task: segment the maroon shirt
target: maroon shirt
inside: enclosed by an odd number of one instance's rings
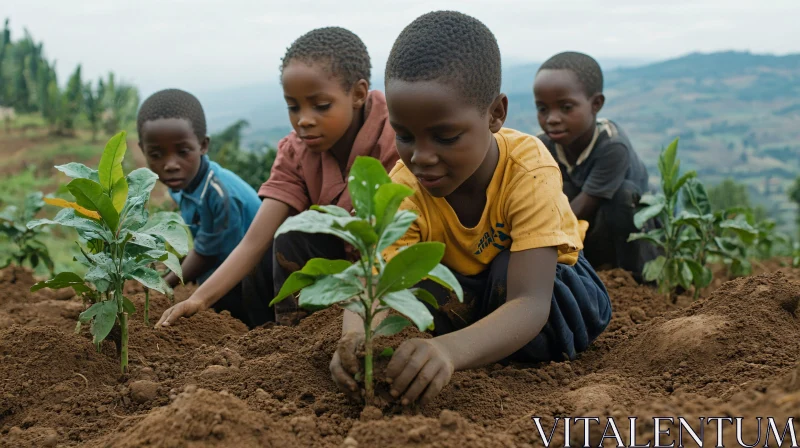
[[[306,211],[312,205],[337,205],[351,212],[353,208],[347,186],[346,175],[342,174],[338,162],[329,152],[317,153],[309,150],[294,130],[279,142],[277,155],[268,180],[259,188],[258,195],[262,198],[271,198],[285,203],[298,212]],[[364,122],[355,139],[346,168],[348,174],[357,156],[369,156],[379,159],[388,173],[399,159],[396,148],[395,134],[388,120],[388,111],[384,94],[379,91],[370,91],[364,107]]]

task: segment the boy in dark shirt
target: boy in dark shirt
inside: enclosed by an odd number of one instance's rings
[[[640,281],[644,264],[657,256],[656,247],[645,241],[628,242],[628,235],[637,231],[633,219],[640,198],[648,189],[648,176],[646,168],[633,149],[629,139],[616,123],[606,119],[596,119],[604,103],[602,72],[597,62],[588,55],[572,52],[556,54],[540,67],[534,83],[534,93],[540,126],[544,132],[540,137],[558,163],[562,173],[563,189],[576,216],[590,224],[584,243],[585,256],[594,267],[619,267],[629,271]]]

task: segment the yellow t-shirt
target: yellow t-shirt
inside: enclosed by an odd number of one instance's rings
[[[445,198],[437,198],[430,195],[401,160],[389,174],[393,181],[413,188],[415,193],[404,201],[400,208],[417,212],[418,217],[405,235],[383,253],[388,260],[401,248],[422,241],[438,241],[447,244],[442,263],[451,269],[464,275],[475,275],[485,270],[502,250],[519,251],[543,247],[558,247],[558,262],[572,265],[577,262],[579,250],[583,248],[581,229],[566,197],[562,191],[562,178],[557,164],[543,143],[535,137],[512,129],[503,128],[495,135],[499,150],[499,160],[486,194],[486,205],[479,223],[473,228],[464,227]]]

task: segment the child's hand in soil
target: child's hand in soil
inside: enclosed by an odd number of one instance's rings
[[[386,370],[388,381],[392,384],[390,394],[397,399],[402,393],[401,405],[407,405],[418,399],[421,395],[420,404],[424,406],[433,400],[449,382],[454,371],[454,363],[443,347],[437,343],[436,339],[411,339],[404,342],[395,352]]]
[[[354,401],[359,401],[361,397],[359,387],[354,378],[360,369],[360,365],[357,355],[358,350],[364,340],[364,333],[346,333],[340,340],[336,351],[333,356],[329,367],[334,381],[348,398]]]
[[[207,308],[201,301],[190,298],[166,309],[157,323],[156,323],[155,328],[163,326],[168,326],[175,322],[179,317],[190,317],[198,312]]]

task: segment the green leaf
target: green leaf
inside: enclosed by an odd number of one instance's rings
[[[357,278],[347,278],[341,274],[318,277],[314,283],[305,287],[300,291],[299,302],[300,306],[307,309],[314,310],[325,308],[333,304],[347,300],[359,294],[363,290],[363,286]]]
[[[316,279],[321,276],[337,274],[344,271],[349,268],[352,264],[345,260],[331,260],[320,258],[313,258],[306,263],[301,270],[293,272],[284,283],[277,296],[268,304],[272,306],[305,287],[313,284]]]
[[[701,264],[694,260],[690,259],[686,259],[685,262],[691,271],[692,275],[693,283],[696,288],[701,289],[707,287],[711,282],[713,278],[713,275],[710,269],[701,265]]]
[[[116,322],[118,306],[115,300],[108,300],[95,304],[100,306],[92,321],[91,332],[94,344],[98,345],[105,339],[110,332]]]
[[[630,234],[627,241],[630,242],[640,240],[645,240],[650,242],[654,244],[659,247],[664,247],[664,242],[665,233],[664,229],[655,229],[644,233],[634,233]]]
[[[61,209],[52,220],[48,219],[42,219],[31,221],[27,223],[27,228],[32,229],[41,225],[52,225],[56,224],[81,230],[87,232],[94,233],[101,237],[106,241],[111,242],[112,235],[107,231],[96,221],[78,216],[74,209]]]
[[[687,181],[682,195],[683,205],[686,211],[701,215],[706,215],[712,213],[712,209],[708,194],[703,184],[697,178],[692,178]]]
[[[41,281],[33,285],[30,289],[31,293],[44,288],[57,289],[76,286],[86,288],[84,281],[80,276],[72,272],[61,272],[51,279],[45,281]]]
[[[748,223],[745,216],[740,215],[731,220],[726,220],[719,224],[722,229],[729,230],[736,234],[742,242],[748,245],[753,244],[758,236],[758,231]]]
[[[427,278],[453,291],[456,295],[459,301],[463,303],[463,291],[461,285],[451,271],[446,266],[439,264],[433,268],[427,276]]]
[[[360,316],[361,316],[362,320],[365,319],[365,308],[363,304],[359,298],[353,298],[353,299],[340,303],[341,307],[350,311]]]
[[[677,263],[678,274],[679,284],[685,289],[689,289],[693,283],[693,276],[692,271],[690,267],[685,260],[674,260],[675,263]]]
[[[669,185],[671,188],[671,174],[673,171],[677,154],[679,138],[675,138],[662,152],[659,157],[658,164],[659,171],[662,176],[662,184]]]
[[[103,307],[105,303],[114,303],[113,299],[108,301],[104,301],[95,303],[87,309],[81,313],[78,318],[79,322],[86,323],[96,316]]]
[[[385,336],[391,336],[398,333],[411,324],[409,320],[401,316],[389,316],[383,320],[374,331],[373,335],[374,337]]]
[[[348,211],[338,206],[330,205],[312,205],[309,209],[329,214],[339,217],[343,217],[348,218],[352,216]]]
[[[348,189],[356,212],[356,216],[362,219],[370,220],[376,213],[376,208],[374,202],[374,198],[376,193],[382,185],[390,183],[391,181],[382,164],[377,159],[363,156],[358,156],[354,162],[350,170],[350,174],[348,178]]]
[[[424,304],[418,300],[410,291],[405,289],[388,293],[381,299],[382,303],[397,311],[410,319],[420,331],[433,328],[433,318],[431,314]]]
[[[688,180],[696,177],[697,173],[693,170],[686,173],[677,180],[674,186],[674,191],[678,191],[685,185]]]
[[[643,271],[643,275],[646,281],[654,281],[660,278],[662,274],[667,259],[663,256],[659,256],[656,258],[648,262],[644,265]]]
[[[393,356],[394,352],[394,349],[391,347],[387,347],[378,355],[381,357],[389,357]]]
[[[134,314],[136,310],[136,308],[132,301],[128,298],[124,296],[123,297],[123,310],[129,314],[130,315]]]
[[[100,160],[98,169],[99,183],[102,187],[103,191],[110,195],[113,193],[114,186],[120,179],[124,178],[122,167],[122,161],[127,150],[126,137],[126,132],[122,131],[111,138],[106,145]]]
[[[158,179],[158,175],[149,169],[147,168],[140,168],[131,172],[127,175],[128,191],[128,198],[143,197],[143,196],[149,199],[150,194]]]
[[[129,244],[145,248],[157,250],[163,248],[163,244],[157,239],[155,237],[145,233],[137,232],[128,232],[131,238],[128,242]]]
[[[30,193],[25,197],[23,213],[22,220],[26,222],[34,218],[34,217],[44,206],[43,193],[38,191]]]
[[[156,236],[160,238],[170,245],[176,252],[182,256],[188,253],[188,237],[186,229],[183,225],[173,222],[162,221],[152,227],[140,229],[139,233],[145,233],[151,236]]]
[[[445,245],[439,242],[425,242],[412,245],[399,252],[388,262],[380,276],[376,293],[378,297],[388,292],[393,292],[408,288],[421,281],[436,266],[444,255]]]
[[[308,233],[319,233],[332,235],[336,236],[357,248],[361,246],[360,242],[355,236],[344,230],[345,226],[350,222],[359,220],[359,218],[353,217],[339,217],[329,214],[309,210],[288,218],[283,223],[275,233],[274,238],[282,234],[294,231]]]
[[[180,261],[176,255],[171,252],[168,252],[167,259],[162,261],[163,264],[180,279],[181,283],[183,283],[183,279],[182,268]]]
[[[109,198],[103,191],[102,187],[97,183],[87,179],[73,179],[67,186],[79,205],[93,211],[97,211],[108,227],[113,231],[117,230],[119,215],[113,204]]]
[[[161,292],[166,294],[169,289],[165,282],[158,272],[152,269],[144,267],[139,267],[132,272],[126,274],[125,277],[129,279],[135,280],[147,288]]]
[[[91,180],[99,183],[98,171],[90,168],[80,163],[72,162],[67,164],[55,166],[57,170],[62,172],[69,177],[75,179],[79,178]]]
[[[379,236],[387,225],[392,222],[403,200],[413,194],[413,189],[401,184],[388,183],[380,186],[374,196],[376,223],[376,227]]]
[[[429,304],[435,309],[439,309],[439,305],[436,299],[430,292],[423,288],[412,288],[411,291],[417,299]]]
[[[356,220],[349,223],[343,228],[358,238],[367,249],[378,241],[378,236],[368,222],[364,220]]]
[[[665,203],[659,203],[647,206],[639,211],[634,215],[634,223],[637,228],[641,229],[647,221],[659,215],[663,211],[665,207]]]
[[[404,235],[412,224],[417,218],[417,214],[411,211],[405,210],[401,210],[395,214],[393,220],[387,224],[380,236],[379,241],[376,247],[376,251],[380,252],[389,247]]]
[[[111,195],[112,203],[119,214],[123,210],[128,196],[129,188],[127,181],[125,177],[121,177],[113,186]]]

